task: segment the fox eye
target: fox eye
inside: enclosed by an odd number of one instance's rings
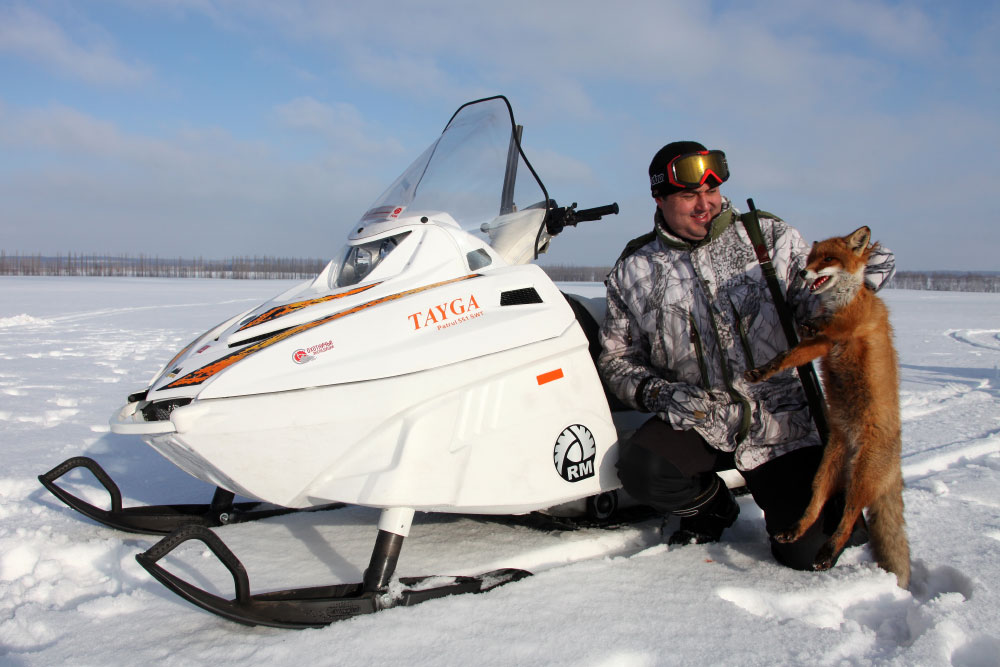
[[[835,258],[831,256],[828,256],[824,258],[824,261],[828,262],[832,262],[835,261]]]

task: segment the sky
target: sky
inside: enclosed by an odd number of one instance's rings
[[[355,2],[227,0],[0,0],[0,249],[7,253],[103,253],[218,258],[248,255],[332,257],[369,204],[436,138],[453,112],[464,102],[493,94],[506,94],[524,131],[523,148],[555,200],[587,207],[619,202],[621,214],[566,232],[553,243],[544,264],[609,265],[628,240],[650,229],[653,208],[646,171],[652,154],[670,140],[693,139],[727,152],[732,175],[722,192],[744,211],[746,198],[795,225],[809,241],[848,233],[863,224],[896,253],[900,270],[999,270],[1000,228],[990,215],[1000,173],[1000,3],[774,0],[691,2],[510,1],[485,3],[450,0]]]

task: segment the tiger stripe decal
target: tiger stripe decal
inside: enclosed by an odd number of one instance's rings
[[[238,332],[278,318],[304,308],[321,303],[355,295],[370,289],[382,283],[378,282],[344,292],[323,297],[296,302],[275,307],[261,314],[239,327]]]
[[[439,287],[479,277],[482,274],[470,274],[465,276],[435,283],[382,297],[307,323],[292,327],[273,336],[233,352],[187,374],[162,387],[161,390],[172,389],[200,384],[237,362],[263,349],[297,334],[307,331],[324,324],[368,309],[379,305]]]

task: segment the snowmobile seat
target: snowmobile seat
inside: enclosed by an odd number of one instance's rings
[[[599,340],[599,326],[597,321],[588,306],[583,303],[585,297],[563,293],[573,310],[577,320],[586,335],[589,345],[589,352],[596,366],[602,347]],[[600,378],[611,412],[618,412],[631,411],[632,409],[615,396],[610,390],[603,378]],[[599,299],[586,299],[597,308]]]

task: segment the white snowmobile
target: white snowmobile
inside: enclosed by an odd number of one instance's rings
[[[170,534],[136,559],[157,579],[196,605],[238,622],[283,627],[314,627],[357,614],[459,592],[480,591],[530,574],[519,570],[501,570],[430,586],[424,578],[403,580],[389,592],[390,580],[415,511],[484,514],[575,511],[605,520],[616,510],[619,482],[615,469],[619,433],[633,428],[642,415],[621,411],[616,424],[594,362],[597,323],[603,316],[603,300],[564,295],[533,261],[565,227],[618,212],[616,204],[585,210],[556,206],[525,157],[508,100],[501,96],[471,102],[459,108],[437,139],[349,230],[346,245],[318,276],[247,312],[228,319],[187,345],[110,420],[113,433],[139,436],[179,468],[219,488],[211,504],[123,508],[119,488],[96,462],[83,456],[69,459],[38,479],[63,501],[97,521],[127,531]],[[363,583],[251,594],[244,566],[208,527],[338,503],[382,508],[376,543]],[[233,601],[213,595],[165,570],[157,562],[183,541],[202,540],[232,573],[237,591]],[[69,470],[88,468],[111,495],[111,510],[99,509],[54,483]],[[235,494],[278,506],[271,510],[233,501]]]

